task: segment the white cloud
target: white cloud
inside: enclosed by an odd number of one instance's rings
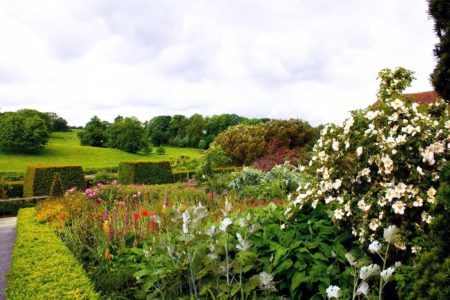
[[[56,112],[74,125],[83,125],[95,114],[111,122],[117,114],[135,116],[143,121],[159,114],[204,114],[235,113],[251,117],[263,117],[302,118],[314,124],[341,121],[349,110],[365,107],[374,101],[377,87],[376,75],[380,69],[400,65],[415,71],[417,80],[409,91],[420,91],[432,89],[428,77],[435,65],[432,50],[436,40],[432,28],[434,22],[427,17],[427,1],[336,1],[330,0],[312,1],[145,1],[141,0],[119,1],[66,1],[50,0],[34,1],[16,0],[0,2],[0,107],[2,111],[27,107]]]

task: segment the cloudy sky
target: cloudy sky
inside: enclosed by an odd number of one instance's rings
[[[232,112],[248,117],[301,118],[314,124],[342,121],[349,110],[365,107],[374,101],[378,83],[376,79],[378,71],[385,67],[401,66],[415,71],[416,80],[409,92],[430,90],[429,76],[435,65],[432,49],[437,40],[433,32],[433,21],[428,17],[426,0],[193,0],[38,0],[0,0],[0,111],[14,111],[21,108],[31,108],[58,113],[73,125],[83,125],[94,115],[111,122],[116,115],[137,116],[142,122],[160,114],[209,115]]]

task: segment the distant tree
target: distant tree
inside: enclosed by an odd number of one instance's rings
[[[169,123],[168,130],[169,138],[169,142],[167,142],[171,145],[182,147],[183,146],[187,146],[188,143],[186,135],[186,130],[187,126],[189,123],[189,119],[187,118],[183,115],[174,115]]]
[[[169,127],[172,117],[170,116],[157,116],[153,118],[148,122],[146,122],[144,126],[146,130],[151,143],[157,146],[168,143],[170,136]]]
[[[106,130],[107,137],[107,145],[108,147],[120,149],[132,153],[136,153],[142,150],[148,149],[148,138],[144,129],[143,125],[135,118],[127,117],[123,119],[115,122]]]
[[[273,120],[260,124],[264,131],[264,135],[266,144],[276,141],[280,147],[286,147],[290,149],[298,147],[302,147],[312,140],[316,135],[316,129],[309,125],[309,123],[298,119],[292,119],[288,120]]]
[[[431,76],[431,81],[435,89],[439,94],[439,95],[445,99],[447,103],[450,103],[450,0],[428,0],[429,15],[434,19],[435,24],[434,29],[439,39],[439,43],[435,45],[434,52],[437,59],[437,64]]]
[[[200,114],[194,114],[189,118],[189,122],[186,128],[186,135],[188,142],[187,146],[192,147],[198,147],[200,140],[206,135],[205,126],[205,121],[204,117]]]
[[[94,116],[86,125],[83,131],[79,132],[78,136],[80,140],[80,144],[84,146],[102,147],[106,147],[107,140],[106,129],[108,128],[108,124],[106,122],[102,122],[97,116]]]
[[[34,153],[38,152],[47,144],[50,134],[45,120],[40,112],[33,110],[26,109],[13,112],[4,113],[0,118],[0,149],[4,151],[18,153]]]

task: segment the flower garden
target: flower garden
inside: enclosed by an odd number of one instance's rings
[[[381,82],[377,103],[365,109],[352,112],[352,116],[341,125],[330,124],[324,127],[308,165],[297,167],[285,163],[265,173],[248,167],[227,176],[205,178],[206,187],[199,182],[156,185],[123,185],[116,182],[100,184],[84,190],[69,189],[64,196],[47,200],[36,207],[33,221],[51,228],[82,266],[96,292],[104,299],[445,299],[450,296],[450,273],[448,211],[450,196],[450,122],[448,105],[442,101],[425,107],[402,99],[402,91],[411,84],[413,73],[402,68],[382,70],[379,75]],[[12,300],[24,286],[14,282],[21,277],[14,270],[14,257],[9,292]],[[89,299],[94,293],[90,291],[82,297]]]

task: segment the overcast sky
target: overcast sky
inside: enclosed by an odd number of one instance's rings
[[[432,52],[436,39],[433,30],[433,21],[428,17],[426,0],[227,0],[180,1],[160,0],[27,0],[0,0],[0,111],[11,111],[26,108],[55,112],[67,120],[70,125],[83,125],[94,115],[111,122],[116,115],[134,116],[143,121],[162,114],[206,115],[233,113],[249,117],[301,118],[315,125],[343,120],[349,110],[365,107],[374,101],[378,84],[377,73],[383,68],[401,66],[415,71],[416,80],[409,92],[430,90],[429,75],[436,64]]]

